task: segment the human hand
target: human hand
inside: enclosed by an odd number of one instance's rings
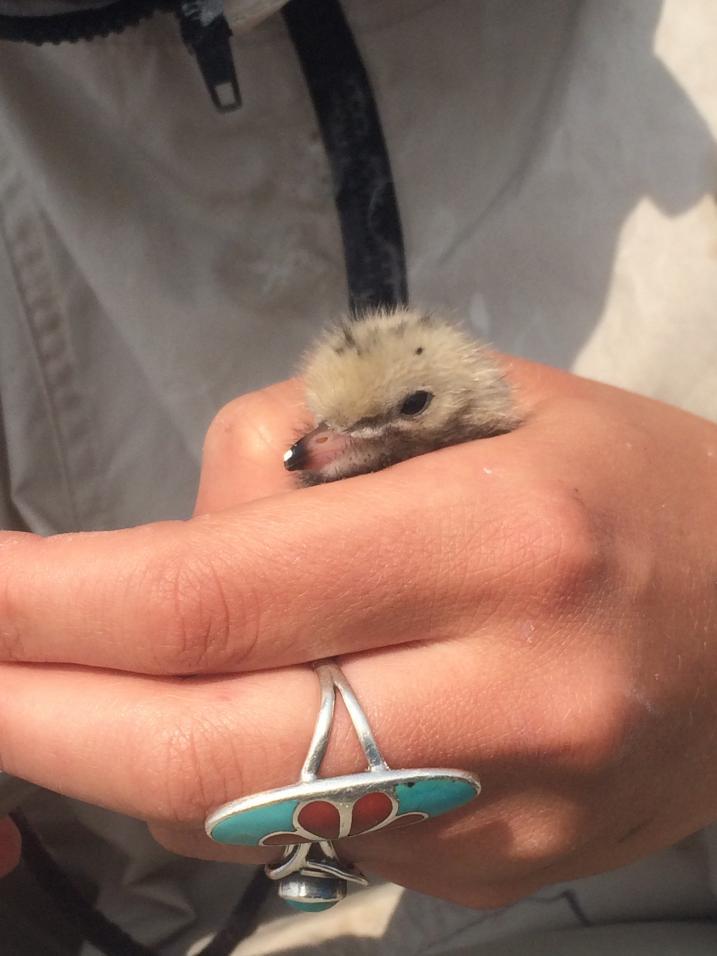
[[[280,460],[302,418],[298,388],[290,383],[238,400],[220,413],[208,436],[196,519],[123,531],[47,539],[7,534],[0,547],[0,647],[7,664],[0,667],[0,754],[4,769],[58,790],[147,819],[161,842],[178,852],[218,859],[265,860],[268,851],[224,848],[210,843],[201,831],[205,813],[226,800],[296,780],[319,704],[316,677],[302,663],[338,654],[391,767],[452,766],[478,772],[485,790],[474,804],[413,829],[354,838],[341,846],[341,855],[396,882],[471,906],[498,905],[546,884],[618,866],[679,839],[715,818],[715,560],[711,542],[716,513],[717,426],[667,406],[517,360],[510,373],[528,411],[526,424],[513,434],[439,451],[374,475],[295,492]],[[361,755],[341,714],[323,772],[330,774],[360,769]]]

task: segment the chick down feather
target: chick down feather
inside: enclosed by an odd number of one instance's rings
[[[301,373],[305,386],[307,403],[317,426],[293,445],[284,457],[286,469],[299,472],[301,484],[312,485],[367,473],[446,446],[507,433],[521,424],[512,392],[494,355],[457,325],[439,316],[411,309],[369,312],[354,321],[343,321],[325,331],[305,357]]]

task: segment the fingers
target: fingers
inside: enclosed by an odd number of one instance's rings
[[[317,680],[310,668],[222,679],[165,680],[72,667],[0,665],[0,762],[4,770],[51,789],[137,817],[174,825],[201,825],[209,806],[224,802],[238,794],[277,785],[298,777],[319,700]],[[268,759],[278,745],[283,760]],[[286,694],[291,706],[278,707]]]
[[[185,522],[168,522],[122,531],[41,538],[13,533],[0,534],[0,660],[73,663],[153,674],[217,673],[279,666],[409,641],[439,639],[483,627],[506,598],[538,585],[578,518],[574,500],[541,481],[541,470],[552,475],[560,425],[535,418],[511,435],[455,447],[418,458],[379,473],[316,488],[280,493],[289,478],[273,456],[288,441],[276,411],[294,386],[268,390],[267,428],[245,442],[243,428],[218,427],[208,443],[207,473],[200,510],[263,494],[270,497]],[[566,452],[560,459],[561,484],[570,489]],[[245,475],[239,488],[231,481],[234,472]],[[285,421],[295,422],[291,399]]]
[[[490,582],[490,572],[508,544],[499,517],[503,510],[496,499],[505,493],[480,472],[471,475],[470,494],[481,493],[487,510],[483,515],[465,512],[466,492],[457,479],[459,467],[475,472],[474,462],[445,459],[453,479],[442,477],[438,460],[417,469],[413,461],[388,473],[270,498],[230,512],[200,517],[186,523],[164,523],[123,531],[40,538],[14,534],[0,536],[0,660],[41,662],[60,661],[149,673],[180,674],[278,666],[406,640],[432,637],[429,621],[439,601],[446,606],[446,615],[461,613]],[[430,557],[437,547],[446,549],[440,579]],[[448,542],[446,514],[462,514]],[[409,602],[403,592],[409,583],[416,596]]]
[[[162,679],[57,666],[0,665],[0,760],[3,770],[59,792],[155,823],[158,827],[200,830],[207,813],[218,805],[247,794],[295,782],[305,758],[319,706],[319,683],[312,668],[299,668],[222,678]],[[397,766],[422,766],[440,759],[450,766],[469,767],[495,712],[475,720],[459,713],[473,695],[487,690],[490,681],[503,680],[489,654],[479,667],[462,668],[483,677],[453,697],[464,702],[449,714],[434,705],[435,686],[448,686],[455,677],[457,653],[435,648],[418,648],[350,662],[345,667],[390,764]],[[365,769],[366,762],[344,710],[339,706],[322,774],[332,775]],[[422,708],[432,733],[416,725],[416,708]],[[450,735],[442,725],[450,721]]]
[[[508,886],[573,850],[606,799],[597,775],[583,774],[578,761],[569,761],[564,739],[565,707],[578,691],[572,685],[560,696],[562,663],[536,669],[532,646],[506,659],[498,641],[479,655],[459,643],[393,649],[344,661],[343,666],[372,727],[384,757],[391,767],[451,766],[478,773],[486,788],[475,802],[416,827],[342,841],[341,854],[373,872],[423,891],[473,905],[489,904],[515,891]],[[275,858],[275,852],[257,848],[222,848],[210,841],[202,831],[205,815],[226,801],[297,781],[308,746],[319,705],[318,680],[309,667],[223,678],[163,679],[74,668],[4,665],[0,667],[0,764],[8,771],[65,794],[149,821],[156,838],[171,850],[200,858],[257,863]],[[330,746],[320,772],[326,776],[362,771],[367,763],[342,706],[335,714]],[[571,726],[592,724],[594,715],[571,714]],[[595,711],[603,713],[605,700],[595,700]],[[550,780],[557,763],[566,770]],[[435,882],[452,873],[446,887]],[[416,866],[420,860],[431,860],[431,867]],[[518,681],[521,694],[509,693]]]

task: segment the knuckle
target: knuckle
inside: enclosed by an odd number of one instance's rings
[[[148,620],[156,637],[152,640],[151,651],[154,666],[159,673],[190,674],[222,669],[232,661],[232,635],[244,633],[249,615],[241,596],[242,588],[232,588],[230,593],[220,558],[198,545],[190,549],[185,546],[168,557],[164,554],[146,573],[146,579],[143,583]]]
[[[552,667],[556,677],[562,673],[562,680],[547,681],[535,698],[533,704],[540,749],[552,767],[571,776],[577,785],[586,787],[585,798],[593,800],[604,783],[610,779],[631,748],[641,741],[649,725],[626,691],[625,679],[610,661],[600,660],[592,653],[580,659],[579,666],[570,668],[569,679],[565,679],[565,667],[554,661]]]
[[[624,693],[618,687],[599,687],[597,679],[590,687],[593,697],[589,705],[583,705],[576,714],[569,737],[568,746],[563,750],[566,763],[583,775],[591,794],[595,794],[598,788],[597,781],[603,782],[611,779],[615,771],[623,762],[638,741],[642,742],[644,727],[641,717],[632,708]]]
[[[269,399],[262,390],[245,394],[234,399],[221,408],[210,424],[205,437],[204,450],[205,458],[214,456],[221,457],[227,448],[231,448],[234,454],[251,453],[257,440],[257,423],[263,421],[269,405]]]
[[[540,593],[549,600],[564,600],[577,595],[594,586],[605,573],[605,555],[597,522],[577,494],[562,487],[548,486],[534,489],[526,502],[527,512],[523,512],[515,538],[524,554],[522,566],[527,572],[533,586],[540,588]]]
[[[209,426],[206,438],[207,442],[222,441],[228,436],[232,436],[248,419],[252,400],[250,395],[242,395],[225,404],[216,414]]]
[[[513,879],[529,879],[540,873],[548,873],[567,859],[573,856],[580,841],[579,813],[567,798],[555,798],[557,805],[548,808],[543,800],[540,811],[531,808],[520,821],[515,821],[515,836],[519,851],[513,867]]]

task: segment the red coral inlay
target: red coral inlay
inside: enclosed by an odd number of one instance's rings
[[[354,803],[351,828],[349,835],[353,836],[373,828],[389,817],[393,809],[393,802],[387,794],[379,792],[366,794]]]
[[[328,800],[311,801],[300,807],[296,816],[297,826],[306,833],[311,834],[314,838],[296,833],[277,831],[267,835],[259,841],[261,845],[287,845],[325,840],[333,840],[339,837],[341,820],[338,808]],[[426,819],[428,814],[416,811],[398,815],[389,823],[385,823],[393,813],[395,802],[389,795],[383,792],[366,793],[356,801],[351,808],[351,826],[348,836],[355,836],[378,828],[397,829]]]
[[[300,809],[298,816],[298,822],[303,829],[325,839],[334,839],[338,837],[340,830],[340,817],[338,809],[331,803],[327,801],[312,801]]]

